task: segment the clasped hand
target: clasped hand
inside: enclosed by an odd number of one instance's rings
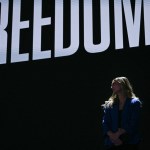
[[[123,144],[123,143],[120,138],[119,139],[120,134],[117,130],[117,132],[111,132],[111,130],[108,134],[108,135],[110,139],[114,145],[118,146],[122,144]]]

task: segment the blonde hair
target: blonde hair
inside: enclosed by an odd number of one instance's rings
[[[111,81],[114,82],[118,82],[120,85],[121,83],[122,89],[126,97],[131,98],[137,98],[134,92],[133,93],[133,89],[130,82],[129,81],[126,77],[117,77]],[[105,103],[101,105],[104,107],[112,107],[113,105],[117,100],[117,94],[113,92],[110,98],[106,101],[105,102]]]

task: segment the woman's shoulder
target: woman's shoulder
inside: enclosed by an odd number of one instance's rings
[[[131,98],[131,103],[137,103],[141,102],[139,98],[135,97],[136,98]]]
[[[132,105],[140,105],[141,107],[142,103],[141,100],[137,97],[131,98],[131,101],[130,101]]]

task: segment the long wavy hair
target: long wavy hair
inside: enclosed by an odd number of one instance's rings
[[[127,78],[128,77],[117,77],[111,81],[113,82],[111,83],[115,82],[119,82],[117,83],[121,84],[122,89],[125,96],[129,98],[137,98],[137,97],[133,91],[132,85],[131,84]],[[119,100],[118,99],[117,94],[113,92],[109,99],[107,101],[106,100],[104,104],[101,105],[104,107],[112,107],[115,102]]]

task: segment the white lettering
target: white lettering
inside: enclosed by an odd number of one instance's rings
[[[1,7],[0,18],[0,64],[5,64],[7,60],[6,61],[7,57],[7,40],[8,36],[6,31],[5,30],[8,24],[8,14],[9,4],[8,0],[0,0]]]
[[[64,14],[63,13],[63,0],[56,0],[55,15],[55,57],[66,56],[74,54],[78,49],[79,45],[79,0],[73,1],[75,0],[71,0],[71,34],[70,32],[71,38],[71,45],[67,48],[63,48],[63,33],[64,35],[63,28],[63,23],[64,25],[63,18]]]
[[[14,63],[12,62],[28,61],[29,59],[28,53],[24,54],[19,54],[20,44],[20,29],[24,29],[29,27],[29,21],[22,21],[22,22],[20,21],[21,11],[21,0],[14,0],[13,5],[13,17],[12,32],[12,40],[11,51],[12,49],[11,58],[11,62]]]
[[[50,58],[51,56],[51,51],[49,50],[45,51],[41,51],[41,36],[42,38],[41,32],[41,28],[42,26],[51,24],[51,20],[50,16],[49,18],[41,18],[42,14],[42,0],[33,0],[35,1],[34,4],[34,26],[33,30],[34,28],[33,33],[33,60],[39,59]]]
[[[84,45],[87,52],[91,53],[95,53],[104,51],[109,47],[110,43],[110,24],[109,7],[109,0],[101,0],[100,3],[100,12],[101,20],[101,43],[97,45],[94,45],[93,42],[93,28],[92,6],[92,1],[90,0],[84,0]]]

